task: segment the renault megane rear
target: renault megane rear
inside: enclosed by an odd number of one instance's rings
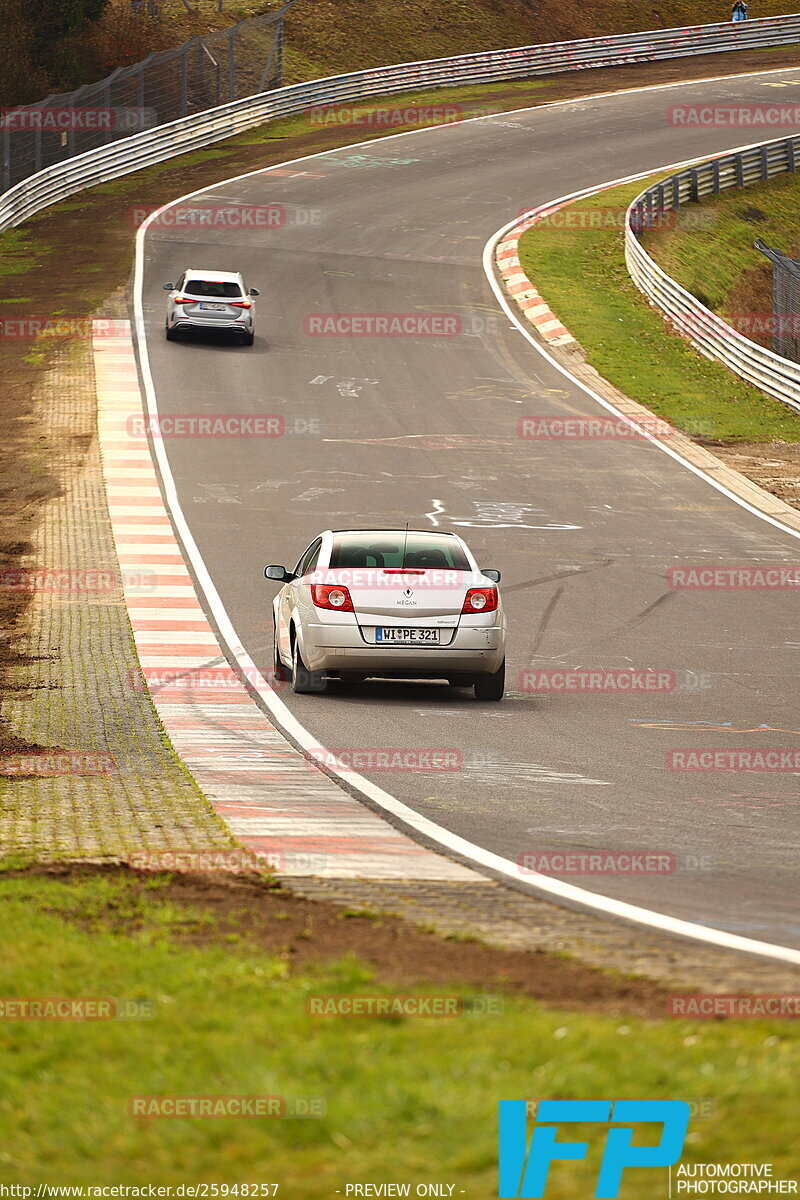
[[[357,682],[369,677],[412,679],[446,679],[454,686],[472,686],[479,700],[500,700],[504,692],[506,622],[498,589],[499,571],[480,568],[463,540],[455,534],[429,531],[386,529],[323,531],[304,552],[293,571],[277,565],[266,567],[265,577],[284,583],[274,601],[275,650],[274,667],[277,679],[291,678],[295,692],[323,691],[328,677]]]

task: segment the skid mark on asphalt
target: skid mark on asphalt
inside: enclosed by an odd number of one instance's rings
[[[461,770],[487,783],[500,785],[505,789],[520,789],[542,784],[578,784],[586,786],[611,786],[610,781],[591,778],[575,772],[567,772],[539,763],[530,763],[498,758],[491,762],[479,761],[473,765],[466,759]]]
[[[514,528],[538,531],[548,530],[569,531],[580,530],[581,526],[570,524],[551,522],[544,524],[529,524],[522,520],[523,516],[537,515],[544,511],[531,506],[514,502],[472,501],[477,511],[468,518],[448,515],[447,524],[461,527]],[[441,500],[432,498],[432,511],[425,514],[435,527],[439,526],[438,516],[444,516],[448,513]]]
[[[508,586],[504,585],[503,590],[504,595],[517,591],[535,587],[564,578],[570,578],[585,574],[613,565],[615,559],[606,559],[597,563],[586,566],[578,566],[570,567],[552,574]]]
[[[547,630],[556,608],[564,593],[564,585],[557,588],[547,605],[541,618],[535,635],[533,645],[531,651],[531,657],[535,656]]]

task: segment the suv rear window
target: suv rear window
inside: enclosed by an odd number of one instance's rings
[[[194,279],[186,280],[183,290],[188,294],[204,298],[240,298],[242,293],[238,284],[233,282],[209,281]]]
[[[340,535],[334,537],[330,563],[330,568],[345,567],[437,568],[468,571],[472,570],[463,551],[455,539],[446,536],[409,532],[407,537],[401,532],[397,534]]]

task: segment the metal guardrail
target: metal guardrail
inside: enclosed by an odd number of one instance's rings
[[[372,69],[289,86],[243,99],[138,133],[54,165],[26,178],[0,195],[0,231],[17,225],[46,207],[80,191],[181,154],[205,147],[268,121],[322,105],[340,104],[419,89],[528,78],[536,75],[799,42],[800,38],[800,13],[735,24],[728,22],[690,28],[650,31],[576,41],[507,49]]]
[[[723,155],[675,173],[641,193],[628,208],[625,225],[625,257],[629,274],[638,287],[662,313],[676,332],[686,337],[707,357],[718,360],[749,383],[800,412],[800,364],[795,363],[752,341],[708,309],[693,295],[663,271],[642,246],[639,235],[645,229],[659,226],[666,212],[679,211],[682,205],[730,189],[766,180],[777,174],[796,171],[800,165],[800,136],[765,143],[731,154]]]

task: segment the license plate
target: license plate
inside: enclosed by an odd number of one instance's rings
[[[216,311],[226,311],[226,305],[219,303],[214,303],[202,302],[198,305],[201,310]]]
[[[438,629],[408,628],[395,628],[377,627],[376,632],[376,643],[413,644],[439,644],[440,638]]]

